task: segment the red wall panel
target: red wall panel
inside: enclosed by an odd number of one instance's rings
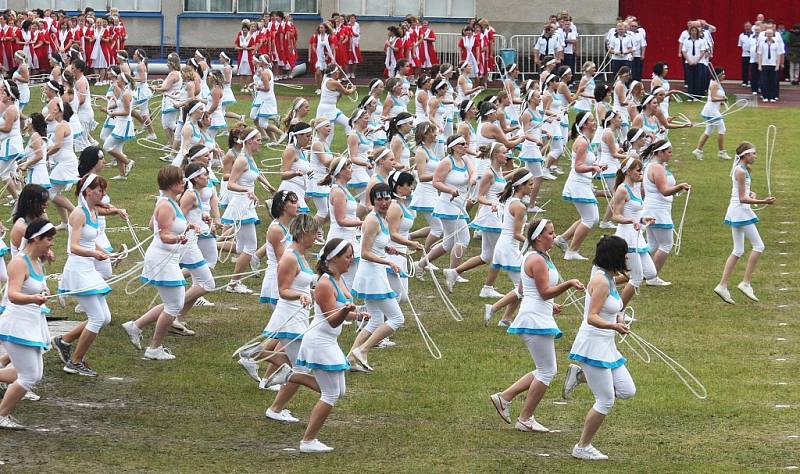
[[[683,71],[678,53],[677,39],[689,18],[702,18],[718,28],[714,35],[715,47],[713,62],[716,66],[725,68],[729,79],[740,79],[740,50],[737,46],[737,40],[743,24],[747,20],[754,21],[757,14],[762,13],[768,18],[776,19],[776,24],[783,22],[789,27],[795,23],[800,23],[800,0],[774,0],[767,2],[752,0],[706,0],[702,2],[695,0],[619,0],[620,16],[634,15],[639,19],[641,26],[646,29],[648,45],[646,52],[644,78],[649,77],[655,62],[664,61],[669,65],[671,78],[682,78]]]

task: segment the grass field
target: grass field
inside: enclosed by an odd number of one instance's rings
[[[672,132],[675,153],[671,167],[677,178],[693,184],[681,256],[671,256],[661,275],[674,284],[666,288],[646,288],[632,302],[639,320],[633,329],[690,369],[708,387],[708,400],[697,400],[661,362],[644,363],[622,347],[638,389],[635,398],[617,404],[593,443],[612,459],[598,463],[579,462],[569,457],[593,398],[585,384],[567,404],[559,400],[567,354],[581,319],[574,308],[557,318],[565,336],[557,342],[559,373],[537,411],[537,420],[558,432],[546,434],[519,433],[499,419],[488,398],[534,367],[522,342],[496,327],[482,327],[483,301],[476,296],[484,278],[481,269],[466,275],[472,282],[457,287],[452,298],[466,319],[456,323],[443,309],[431,283],[412,282],[412,301],[445,357],[432,360],[408,311],[405,328],[396,334],[397,348],[373,351],[369,360],[377,369],[372,375],[347,375],[348,393],[337,405],[318,438],[337,449],[327,456],[302,455],[295,451],[305,424],[285,425],[266,420],[264,413],[274,393],[259,390],[229,356],[235,348],[262,330],[270,314],[254,297],[218,292],[210,296],[217,308],[193,310],[188,319],[198,336],[191,338],[170,336],[166,343],[178,357],[170,362],[143,361],[118,325],[145,312],[155,292],[148,288],[129,296],[119,284],[109,298],[114,322],[101,335],[87,358],[100,375],[95,380],[65,375],[54,352],[45,356],[45,377],[37,389],[42,401],[22,403],[15,415],[34,429],[26,432],[0,432],[0,472],[127,472],[131,471],[208,472],[528,472],[541,469],[550,472],[696,472],[773,471],[800,464],[800,362],[800,324],[797,319],[797,227],[800,172],[795,161],[800,142],[794,128],[800,121],[800,109],[752,109],[728,117],[728,153],[743,139],[755,142],[761,154],[753,172],[753,189],[764,195],[764,135],[767,124],[776,123],[779,131],[772,177],[778,203],[761,212],[759,229],[767,248],[753,283],[761,303],[751,303],[733,288],[737,306],[724,305],[712,291],[731,246],[730,230],[722,224],[730,190],[729,163],[716,160],[714,142],[706,147],[706,161],[698,162],[690,154],[701,128]],[[129,181],[112,181],[109,193],[115,205],[127,207],[135,223],[144,225],[152,210],[156,171],[161,165],[156,154],[131,143],[124,151],[138,162]],[[561,230],[577,217],[574,208],[560,200],[563,179],[545,183],[540,195],[549,200],[547,215]],[[563,261],[557,248],[552,254],[563,277],[587,280],[589,263]],[[302,388],[288,407],[305,422],[318,395]],[[60,259],[49,271],[60,272],[65,256],[65,233],[60,233],[56,247]],[[701,105],[673,104],[673,110],[697,118]],[[280,88],[282,111],[298,91]],[[600,233],[596,228],[583,247],[589,256]],[[346,329],[340,338],[342,348],[350,347],[355,333]],[[132,240],[127,233],[113,233],[110,238],[116,245]],[[343,150],[345,136],[338,129],[334,149]],[[232,263],[218,265],[217,274],[232,273]],[[497,289],[508,290],[511,282],[501,275]],[[742,275],[742,261],[730,283],[732,289]],[[56,305],[54,311],[74,317],[71,305],[64,311]],[[243,101],[233,111],[245,113],[250,104]],[[522,404],[521,397],[511,407],[515,418]],[[675,214],[682,209],[683,197],[676,198]],[[348,113],[353,104],[343,99],[341,108]],[[260,286],[260,278],[247,281],[252,289]],[[302,94],[316,98],[308,87]],[[266,208],[258,208],[264,222]],[[123,224],[109,219],[109,227]],[[265,226],[258,231],[263,243]]]

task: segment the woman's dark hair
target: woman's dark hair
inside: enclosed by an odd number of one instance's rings
[[[201,169],[205,169],[206,167],[205,165],[199,162],[193,162],[191,163],[190,163],[184,167],[184,174],[187,178],[196,172]],[[199,204],[198,202],[198,206],[199,208]]]
[[[48,87],[49,87],[53,90],[60,96],[64,94],[64,87],[59,83],[55,81],[52,80],[48,81]]]
[[[501,203],[505,203],[513,194],[515,190],[516,186],[513,186],[515,182],[531,172],[525,168],[517,168],[507,180],[506,184],[504,188],[499,195],[498,199]]]
[[[389,121],[387,138],[387,142],[391,142],[392,138],[399,133],[397,124],[401,121],[412,117],[412,115],[406,112],[401,112]]]
[[[21,28],[26,31],[28,31],[29,30],[31,25],[32,25],[32,21],[30,20],[26,20],[22,22]]]
[[[243,137],[240,133],[246,128],[246,124],[242,122],[239,122],[231,128],[229,132],[228,143],[228,149],[232,149],[236,146],[239,145],[238,140]]]
[[[86,62],[78,57],[75,58],[77,59],[73,59],[71,63],[74,68],[78,70],[82,73],[85,74],[87,70]]]
[[[38,232],[46,225],[50,223],[47,219],[41,218],[36,218],[29,223],[27,227],[24,235],[25,239],[30,240],[32,236]],[[57,232],[55,227],[41,235],[37,236],[37,239],[40,239],[55,236]]]
[[[418,89],[421,89],[425,83],[431,80],[431,77],[425,74],[423,74],[417,79],[416,84]]]
[[[20,96],[18,85],[15,82],[11,81],[7,81],[6,83],[6,87],[9,93],[14,99],[18,100]]]
[[[619,79],[621,76],[626,75],[630,75],[631,71],[630,67],[626,66],[622,66],[618,71],[616,75],[615,76],[615,80]]]
[[[496,111],[497,109],[496,105],[492,103],[487,101],[482,101],[479,106],[479,112],[478,114],[479,118],[482,118],[489,114],[492,111]]]
[[[190,110],[197,104],[199,103],[199,100],[191,100],[191,101],[185,104],[182,109],[182,117],[184,124],[187,121],[190,114]],[[179,131],[175,133],[180,133],[180,131]]]
[[[641,155],[641,159],[646,162],[648,160],[652,158],[655,153],[655,150],[659,148],[669,141],[665,139],[661,139],[663,140],[658,140],[654,142],[649,145],[642,151]]]
[[[97,164],[103,157],[101,148],[97,146],[90,146],[85,148],[81,151],[79,159],[78,172],[80,177],[87,175]]]
[[[618,236],[612,235],[605,235],[601,237],[596,246],[596,253],[593,261],[593,265],[612,274],[627,272],[626,257],[628,246],[625,240]]]
[[[470,100],[468,99],[464,99],[459,105],[459,115],[462,120],[466,120],[466,115],[468,111],[467,107],[470,102]]]
[[[615,182],[613,188],[614,191],[622,184],[625,178],[626,174],[623,170],[621,166],[617,171],[615,177]],[[633,170],[643,170],[643,165],[641,161],[635,158],[634,160],[628,169],[628,171]],[[622,162],[623,166],[627,160],[627,159]]]
[[[595,86],[594,92],[594,98],[596,102],[603,102],[607,96],[608,96],[612,89],[608,84],[604,83],[600,83]]]
[[[725,69],[721,67],[715,67],[714,70],[715,77],[717,77],[725,73]]]
[[[330,272],[328,266],[327,267],[328,255],[344,240],[341,238],[333,238],[324,245],[315,268],[318,275],[329,274]],[[352,244],[348,244],[336,257],[343,255],[347,250],[348,246],[352,247]]]
[[[540,224],[542,219],[535,219],[529,223],[527,229],[526,234],[526,238],[529,248],[532,249],[534,248],[534,240],[532,237],[532,235],[536,229]],[[552,220],[548,222],[552,225]]]
[[[408,60],[404,59],[401,59],[397,61],[395,70],[398,71],[399,71],[405,68],[408,64]]]
[[[68,102],[64,102],[62,111],[63,113],[63,120],[67,122],[69,122],[74,112],[71,106]]]
[[[659,62],[654,65],[653,69],[653,73],[658,76],[663,76],[664,72],[664,69],[668,67],[666,63],[662,62]]]
[[[369,196],[370,205],[374,205],[375,200],[379,194],[390,194],[391,190],[388,184],[384,183],[377,183],[371,188]]]
[[[400,30],[397,26],[392,25],[387,28],[388,31],[392,33],[395,37],[401,37],[402,35],[401,31]]]
[[[556,74],[558,77],[560,81],[562,77],[563,77],[568,70],[572,70],[569,66],[563,65],[556,70]]]
[[[286,202],[298,202],[298,197],[293,191],[281,190],[276,193],[272,200],[272,203],[270,209],[270,215],[275,219],[276,219],[283,215]]]
[[[47,190],[41,186],[36,184],[27,184],[22,189],[18,197],[16,208],[13,215],[13,221],[15,222],[21,218],[27,221],[37,218],[44,215],[44,208],[49,199],[49,194]]]
[[[45,141],[47,138],[47,126],[46,121],[44,117],[41,113],[35,112],[30,115],[31,122],[31,126],[34,132],[38,133]]]
[[[106,179],[101,176],[97,175],[88,186],[86,189],[94,189],[100,187],[103,189],[107,189],[108,183]],[[75,195],[80,197],[82,187],[87,179],[88,175],[82,177],[75,186]]]
[[[576,115],[575,120],[571,128],[571,140],[577,138],[580,133],[580,128],[579,130],[578,124],[584,125],[588,123],[588,119],[582,124],[581,123],[584,118],[587,114],[591,115],[591,111],[581,111]]]
[[[401,186],[409,185],[413,184],[415,180],[414,175],[406,171],[402,171],[390,174],[388,181],[388,184],[393,195],[398,196],[396,192],[397,188]]]
[[[312,128],[308,123],[304,122],[301,121],[294,124],[289,127],[288,132],[291,133],[295,133],[302,130]],[[296,136],[295,139],[296,141]]]

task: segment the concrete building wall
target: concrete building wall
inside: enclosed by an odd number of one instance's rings
[[[615,21],[618,14],[618,0],[595,0],[588,2],[577,0],[563,0],[557,3],[543,0],[476,0],[476,16],[489,18],[497,32],[507,37],[520,34],[538,34],[541,30],[541,25],[549,15],[563,9],[569,11],[582,34],[593,34],[604,33]],[[177,43],[182,48],[213,47],[231,47],[242,18],[255,17],[246,15],[223,15],[205,18],[179,18],[183,9],[183,0],[162,0],[163,42],[167,51],[172,51]],[[157,16],[144,18],[123,14],[130,35],[128,44],[135,46],[158,46],[162,40],[161,26],[162,18]],[[362,32],[362,51],[378,51],[382,49],[387,27],[398,22],[399,17],[388,17],[377,19],[370,17],[360,21]],[[298,45],[301,50],[307,48],[308,39],[321,19],[312,15],[310,19],[296,21],[299,35]],[[447,18],[446,22],[433,22],[433,29],[438,33],[459,33],[464,23]],[[319,11],[321,18],[329,18],[331,13],[338,10],[338,0],[319,0]],[[26,8],[27,0],[8,0],[8,7],[18,11]]]

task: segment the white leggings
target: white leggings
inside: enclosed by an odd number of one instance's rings
[[[645,279],[653,279],[658,275],[650,253],[644,253],[628,252],[626,255],[626,265],[630,273],[630,284],[636,288],[639,288],[644,278]]]
[[[316,217],[323,219],[327,218],[329,214],[328,197],[324,197],[312,196],[313,201],[316,209]]]
[[[512,281],[514,290],[517,291],[520,283],[521,281],[521,273],[518,271],[509,271],[507,270],[505,271],[511,281]]]
[[[213,269],[218,261],[218,252],[217,243],[215,238],[199,238],[197,241],[197,245],[207,263],[209,268]]]
[[[76,295],[79,305],[86,311],[87,321],[86,330],[98,334],[102,328],[111,322],[111,314],[104,295],[97,294],[95,295]]]
[[[358,262],[354,259],[349,268],[348,271],[341,275],[343,279],[348,288],[352,288],[352,286],[356,272],[358,268]]]
[[[630,374],[624,365],[617,368],[611,369],[593,366],[584,363],[580,363],[589,386],[596,399],[593,409],[599,413],[607,416],[615,402],[615,398],[628,399],[635,395],[636,388]]]
[[[574,205],[580,216],[580,220],[582,224],[590,229],[597,225],[599,221],[599,211],[596,203],[589,203],[573,202]]]
[[[464,251],[469,244],[470,236],[467,221],[462,219],[445,219],[441,220],[444,236],[443,235],[442,245],[446,252],[450,252],[456,244],[462,246]]]
[[[655,228],[651,225],[646,228],[647,241],[649,245],[650,253],[654,253],[659,250],[665,253],[670,253],[673,245],[673,228]]]
[[[443,230],[442,225],[442,221],[438,217],[434,217],[431,212],[422,211],[418,211],[418,215],[419,214],[423,216],[430,227],[430,234],[436,237],[441,237]]]
[[[177,317],[184,306],[185,298],[185,290],[184,286],[156,286],[160,298],[164,306],[163,311],[167,314],[173,317]]]
[[[335,119],[331,121],[331,131],[326,141],[328,146],[330,146],[334,138],[335,128],[335,124],[337,123],[343,127],[347,136],[352,132],[352,128],[349,123],[349,119],[343,113],[339,113]]]
[[[738,227],[731,227],[733,240],[733,246],[732,255],[740,258],[744,252],[744,241],[745,237],[749,240],[753,251],[761,253],[765,250],[765,247],[755,224],[747,224],[749,225]]]
[[[246,224],[241,224],[240,229],[236,232],[235,239],[237,253],[246,253],[254,256],[257,249],[257,240],[256,227],[255,223],[248,223]]]
[[[543,163],[539,162],[525,161],[525,167],[531,174],[535,178],[539,178],[543,176]]]
[[[94,262],[94,267],[100,274],[104,280],[107,280],[113,276],[113,270],[112,265],[110,259],[103,260],[99,260],[95,259]]]
[[[550,150],[547,157],[557,160],[563,153],[564,147],[564,140],[560,137],[554,137],[550,143]]]
[[[387,274],[391,288],[397,294],[398,302],[408,302],[408,277],[402,277],[399,275],[386,272]],[[389,255],[388,259],[398,265],[402,273],[408,273],[408,262],[405,257],[398,255]]]
[[[199,267],[187,269],[192,278],[192,286],[197,286],[207,291],[212,291],[215,287],[215,280],[211,272],[210,266],[206,264]]]
[[[370,318],[365,328],[368,332],[373,333],[385,322],[395,331],[401,327],[404,323],[404,316],[396,298],[388,298],[379,300],[373,299],[366,300],[366,311],[370,314]]]
[[[495,248],[500,235],[499,233],[487,232],[481,232],[481,250],[480,257],[483,262],[487,264],[491,264],[492,262]]]
[[[0,258],[0,282],[4,283],[8,281],[8,275],[6,266],[5,261],[1,256]]]
[[[40,381],[43,375],[43,353],[40,348],[16,344],[5,341],[3,344],[17,373],[17,377],[16,381],[21,387],[27,391],[31,391],[36,384]]]
[[[286,355],[289,360],[289,365],[295,367],[300,348],[302,342],[300,338],[295,340],[288,338],[278,338],[279,343]]]
[[[535,379],[547,386],[549,386],[557,372],[556,351],[555,353],[554,335],[550,334],[519,334],[526,345],[537,368],[532,373]]]
[[[177,111],[172,111],[174,112],[162,113],[161,118],[162,126],[164,130],[170,130],[175,131],[177,126]]]
[[[321,391],[320,400],[333,407],[339,398],[345,395],[346,391],[345,374],[343,370],[333,371],[327,371],[318,369],[314,369],[313,374]]]

